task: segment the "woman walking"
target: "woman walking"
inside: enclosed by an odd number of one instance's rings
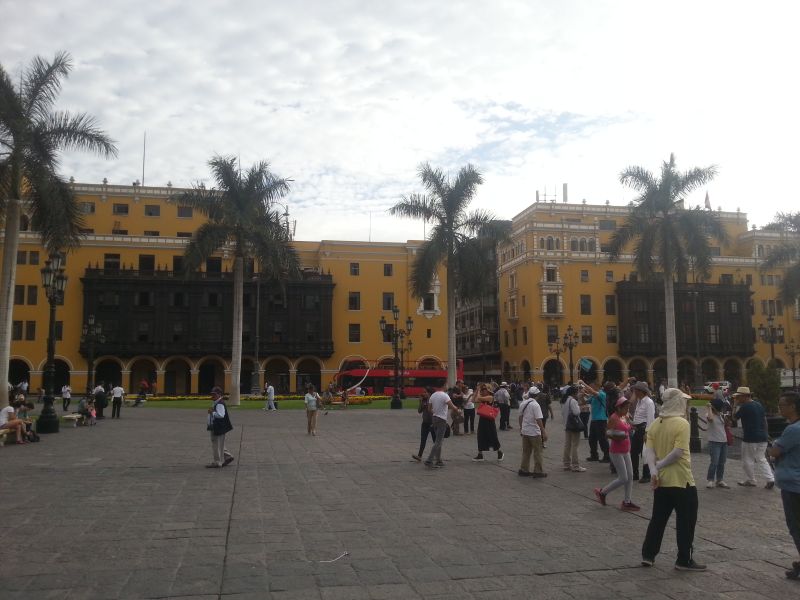
[[[473,461],[484,461],[483,452],[492,449],[497,450],[497,460],[502,462],[504,454],[500,447],[500,443],[498,438],[496,425],[494,417],[485,416],[481,415],[481,408],[478,411],[478,426],[477,431],[478,453],[473,459]],[[486,406],[490,408],[494,408],[494,397],[489,388],[485,383],[480,383],[478,387],[478,395],[476,399],[480,406]]]
[[[321,401],[319,396],[316,392],[313,384],[309,384],[304,399],[307,416],[307,434],[314,436],[316,436],[316,425],[318,406]]]
[[[418,412],[422,417],[420,429],[420,442],[418,454],[412,454],[413,459],[420,462],[426,446],[428,435],[430,435],[434,444],[436,440],[435,430],[432,427],[432,415],[430,405],[430,396],[433,391],[429,386],[422,394],[419,399]]]
[[[618,399],[615,406],[615,411],[609,419],[606,435],[610,440],[609,454],[611,462],[615,468],[617,478],[603,488],[595,488],[594,492],[599,502],[605,506],[608,493],[624,485],[624,499],[620,506],[620,510],[633,512],[640,510],[640,507],[633,503],[631,497],[633,478],[633,470],[630,453],[630,435],[632,427],[628,420],[629,400],[623,396]]]
[[[562,415],[565,426],[565,432],[563,458],[563,468],[565,471],[580,472],[584,472],[587,470],[579,464],[578,455],[578,449],[581,434],[584,430],[584,424],[580,416],[581,411],[576,396],[579,389],[575,386],[570,384],[562,393]]]
[[[464,395],[464,406],[463,410],[464,426],[464,433],[466,434],[475,433],[475,404],[473,399],[475,394],[474,390],[465,385],[461,388]]]
[[[707,406],[706,415],[710,463],[707,475],[707,488],[730,488],[723,480],[727,453],[726,415],[725,404],[722,399],[714,398]]]

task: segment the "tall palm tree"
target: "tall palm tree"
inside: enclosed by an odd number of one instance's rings
[[[773,247],[771,251],[762,264],[761,269],[766,270],[781,266],[786,267],[780,288],[780,294],[785,303],[793,303],[800,293],[800,212],[793,213],[778,213],[772,222],[765,226],[763,230],[781,232],[785,234],[785,239],[779,244]]]
[[[677,367],[674,295],[674,278],[684,279],[690,268],[704,278],[709,276],[712,259],[710,239],[724,243],[728,237],[717,214],[710,210],[684,208],[684,201],[691,192],[711,181],[716,173],[716,167],[694,168],[685,172],[678,172],[673,153],[668,161],[662,164],[660,178],[639,166],[630,166],[620,173],[620,183],[639,192],[625,224],[612,235],[610,247],[610,261],[616,261],[630,244],[634,243],[634,264],[639,275],[646,279],[653,278],[657,270],[663,276],[666,322],[667,379],[670,387],[677,387]]]
[[[70,55],[61,52],[50,62],[36,56],[21,75],[19,87],[15,87],[7,71],[0,64],[0,215],[5,221],[2,268],[0,275],[0,380],[0,407],[8,404],[6,382],[8,378],[13,304],[12,300],[16,271],[16,258],[19,239],[19,227],[23,202],[30,212],[32,229],[40,231],[43,242],[49,251],[61,251],[78,245],[82,222],[75,198],[69,186],[58,173],[60,151],[66,150],[86,150],[107,157],[114,157],[117,151],[113,142],[97,125],[93,117],[83,113],[74,114],[53,110],[63,79],[67,77],[72,67]]]
[[[234,270],[233,341],[232,346],[230,403],[237,406],[240,402],[240,388],[242,345],[244,258],[253,258],[259,263],[262,273],[275,279],[284,280],[298,271],[298,259],[291,242],[289,233],[282,223],[279,212],[273,209],[274,203],[289,191],[289,180],[280,178],[271,172],[267,162],[258,162],[243,174],[235,157],[216,156],[208,162],[218,187],[212,190],[197,186],[177,197],[179,205],[195,208],[208,217],[208,221],[196,230],[185,251],[185,267],[188,273],[195,270],[211,255],[225,245],[231,245],[234,257]]]
[[[465,258],[472,249],[469,240],[478,234],[502,236],[503,227],[489,212],[481,210],[467,212],[468,207],[483,180],[481,174],[471,164],[462,167],[453,181],[443,172],[424,163],[418,167],[418,174],[426,193],[414,193],[404,197],[390,209],[390,214],[410,218],[421,218],[434,224],[427,239],[420,248],[412,267],[410,282],[413,295],[419,299],[429,293],[439,267],[444,262],[446,273],[446,299],[448,315],[447,331],[448,337],[448,369],[447,386],[453,386],[456,376],[455,299],[460,280],[465,278],[470,269],[470,264]]]

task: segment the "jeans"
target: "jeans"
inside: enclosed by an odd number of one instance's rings
[[[272,399],[267,398],[266,401],[265,408],[269,410],[274,410],[275,408],[274,400]]]
[[[589,437],[590,454],[592,458],[598,458],[598,443],[605,459],[609,456],[609,444],[606,436],[607,426],[607,420],[593,420],[590,422]]]
[[[470,409],[464,409],[464,433],[474,432],[475,430],[474,419],[475,421],[475,407]]]
[[[707,475],[707,481],[718,482],[724,480],[724,472],[727,454],[727,442],[719,442],[709,441],[710,464]]]
[[[510,404],[499,404],[500,413],[499,426],[499,430],[505,430],[509,429],[510,409]]]
[[[792,492],[782,489],[781,494],[787,527],[798,551],[800,555],[800,493]]]
[[[581,431],[565,431],[563,458],[563,465],[565,469],[576,469],[580,466],[578,459],[578,447],[580,443]]]
[[[317,410],[307,410],[307,434],[315,433],[316,430]]]
[[[588,439],[589,433],[589,424],[591,413],[587,411],[580,412],[580,418],[584,425],[583,434],[584,439]]]
[[[434,444],[426,461],[426,464],[438,463],[441,462],[441,449],[447,425],[446,420],[435,416],[432,419],[432,427],[434,435]]]
[[[617,478],[602,489],[602,493],[606,495],[619,487],[624,486],[624,502],[631,502],[631,498],[633,479],[633,470],[631,460],[630,453],[610,453],[610,459],[616,471]]]
[[[432,423],[422,421],[420,429],[420,443],[419,450],[416,456],[422,457],[424,451],[426,446],[427,440],[429,433],[434,443],[436,440],[436,436],[435,432],[432,427]]]
[[[677,563],[685,565],[692,559],[692,550],[695,528],[697,519],[698,499],[696,487],[688,486],[684,488],[672,487],[658,487],[654,492],[652,515],[642,548],[642,558],[654,560],[660,551],[665,528],[674,509],[676,515],[676,534],[678,550]]]
[[[122,398],[112,399],[112,418],[120,418],[121,407],[122,403]]]
[[[634,433],[631,442],[631,458],[633,471],[635,480],[639,478],[639,462],[644,446],[644,441],[646,430],[646,424],[635,425]],[[650,477],[649,466],[645,463],[642,467],[642,477]]]
[[[532,453],[534,460],[534,473],[543,473],[542,454],[542,435],[534,436],[522,435],[522,457],[520,470],[524,472],[530,472],[530,459]]]
[[[741,453],[742,465],[747,481],[756,483],[755,470],[757,470],[759,475],[768,482],[774,481],[774,476],[765,455],[767,444],[766,442],[754,443],[749,443],[743,442],[741,446]]]
[[[225,458],[233,458],[233,456],[225,447],[225,434],[219,435],[215,435],[212,431],[210,437],[212,446],[213,462],[221,467]]]
[[[65,397],[67,398],[62,397],[62,408],[65,413],[68,409],[71,402],[71,397]]]

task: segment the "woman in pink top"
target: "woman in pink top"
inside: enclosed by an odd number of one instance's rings
[[[632,427],[628,420],[629,400],[622,396],[615,405],[615,412],[608,421],[607,436],[610,440],[610,447],[609,452],[611,461],[616,470],[617,478],[603,488],[595,488],[594,492],[599,502],[605,506],[607,494],[619,487],[624,486],[624,499],[619,508],[624,511],[637,511],[641,508],[634,504],[631,499],[633,476],[633,470],[630,453],[631,446],[630,433]]]

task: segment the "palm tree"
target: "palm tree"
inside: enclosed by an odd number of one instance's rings
[[[271,172],[267,162],[257,162],[245,174],[237,167],[237,158],[216,156],[208,162],[218,188],[208,190],[199,185],[177,197],[179,205],[195,208],[208,217],[208,221],[196,230],[185,251],[185,267],[187,274],[195,270],[211,255],[225,245],[231,245],[234,256],[234,270],[233,341],[232,346],[230,403],[236,405],[240,404],[240,387],[242,346],[244,257],[257,259],[263,273],[275,279],[285,280],[298,270],[298,259],[287,230],[281,222],[279,212],[273,209],[274,202],[289,192],[289,180],[279,178]]]
[[[433,223],[428,239],[423,243],[412,266],[410,281],[413,295],[419,299],[429,293],[439,267],[444,262],[446,273],[446,297],[448,316],[448,371],[447,386],[454,386],[456,375],[455,300],[459,282],[466,278],[471,266],[466,258],[473,249],[468,241],[478,234],[501,237],[504,229],[501,223],[494,220],[489,212],[481,210],[467,212],[468,207],[483,180],[481,175],[472,165],[462,166],[453,182],[442,170],[432,168],[427,162],[418,167],[418,174],[427,193],[414,193],[404,197],[390,209],[390,214],[411,218],[420,218]]]
[[[670,387],[677,387],[677,367],[674,295],[674,278],[684,279],[691,268],[703,278],[709,276],[712,259],[710,242],[712,238],[724,243],[728,237],[717,214],[710,210],[684,208],[684,200],[693,191],[711,181],[716,173],[716,167],[696,168],[680,173],[676,168],[674,153],[668,161],[663,163],[660,178],[639,166],[631,166],[620,173],[620,183],[639,192],[625,224],[612,235],[609,253],[611,262],[617,261],[625,248],[635,241],[633,262],[639,275],[646,279],[653,278],[657,270],[663,277],[665,300],[666,330],[667,378]]]
[[[779,244],[773,247],[761,266],[762,270],[772,269],[779,266],[786,266],[780,289],[780,295],[784,301],[793,303],[800,293],[800,212],[793,213],[778,213],[773,221],[763,228],[764,230],[782,232],[786,238]]]
[[[114,143],[97,125],[94,118],[83,113],[74,114],[53,110],[63,79],[67,77],[72,67],[71,58],[67,53],[58,53],[50,63],[37,56],[21,74],[19,88],[15,87],[8,73],[0,65],[0,215],[5,221],[2,268],[0,275],[0,380],[0,407],[8,404],[6,385],[10,352],[14,286],[20,221],[23,202],[30,212],[32,228],[40,232],[44,244],[50,252],[66,250],[76,246],[79,242],[82,220],[70,186],[57,174],[60,151],[74,149],[91,151],[112,158],[117,152]]]

